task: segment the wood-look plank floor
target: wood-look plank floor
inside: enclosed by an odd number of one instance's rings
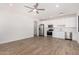
[[[1,44],[0,47],[0,54],[3,55],[79,55],[79,44],[77,42],[73,41],[66,40],[60,39],[49,37],[32,37],[34,38],[25,39],[12,42],[4,44]]]

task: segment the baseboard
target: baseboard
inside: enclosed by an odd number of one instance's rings
[[[16,38],[14,41],[12,38],[12,40],[0,42],[0,44],[3,44],[12,42],[20,40],[27,39],[35,36],[31,35],[31,36],[20,38]]]

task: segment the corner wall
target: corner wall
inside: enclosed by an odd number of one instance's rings
[[[33,37],[34,33],[34,21],[35,19],[31,17],[26,14],[16,13],[17,12],[14,13],[11,11],[12,12],[8,11],[3,10],[3,12],[1,9],[0,14],[0,45],[2,43],[6,43],[12,41],[18,40],[26,38]]]

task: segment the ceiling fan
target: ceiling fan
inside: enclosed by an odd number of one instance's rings
[[[28,11],[29,12],[37,12],[35,13],[39,14],[39,11],[44,11],[46,9],[42,9],[38,8],[39,4],[37,2],[34,6],[33,4],[33,7],[25,6],[23,6],[32,10]]]

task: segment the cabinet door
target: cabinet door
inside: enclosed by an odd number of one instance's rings
[[[63,38],[64,40],[65,37],[65,33],[63,32],[56,31],[58,32],[53,31],[53,37],[59,38]]]

